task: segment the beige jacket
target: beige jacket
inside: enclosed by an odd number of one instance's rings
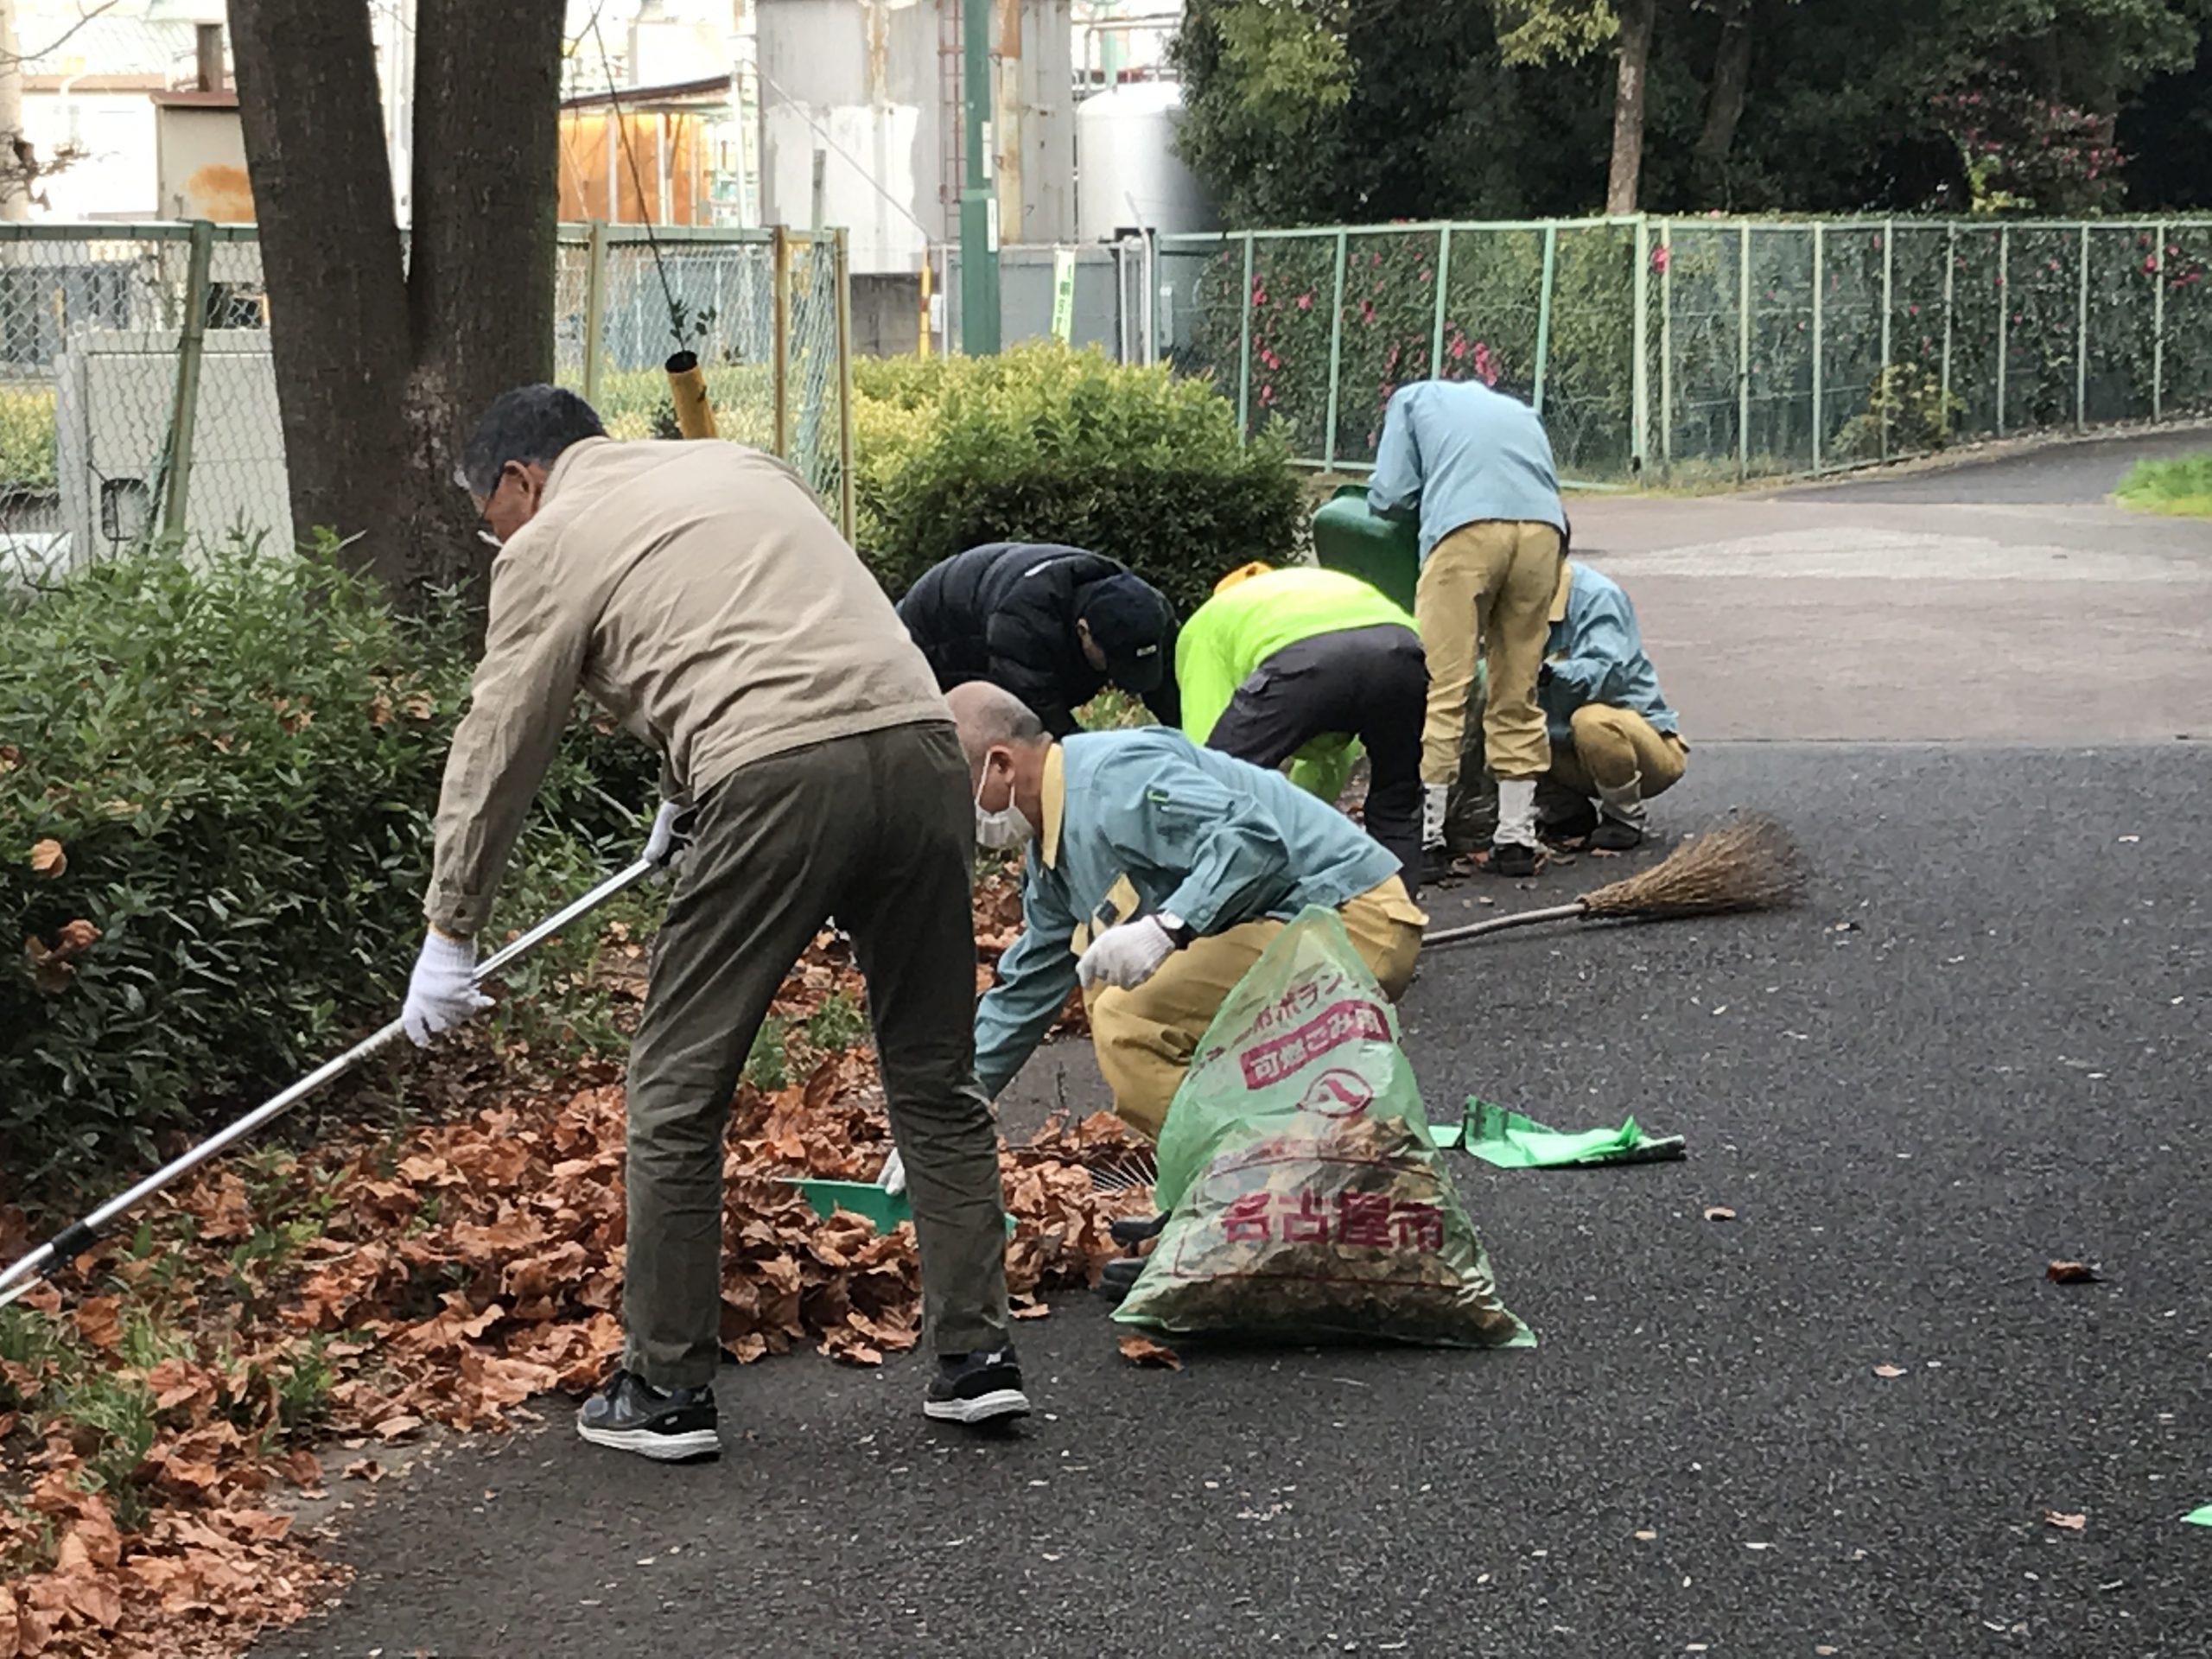
[[[773,457],[727,442],[597,441],[576,443],[553,467],[537,515],[505,546],[492,567],[487,645],[448,761],[436,823],[435,868],[425,912],[436,929],[466,938],[483,927],[494,891],[582,688],[663,755],[664,789],[696,799],[748,762],[830,739],[950,717],[930,671],[887,596],[792,471]]]

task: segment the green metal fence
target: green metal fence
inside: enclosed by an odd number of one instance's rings
[[[1247,434],[1277,422],[1303,465],[1355,472],[1371,465],[1389,391],[1419,378],[1482,378],[1532,401],[1546,418],[1563,474],[1587,481],[1804,474],[1923,453],[1962,440],[2196,415],[2212,404],[2212,219],[2057,221],[1886,219],[1787,220],[1631,217],[1572,221],[1403,225],[1161,238],[1155,344],[1186,371],[1210,376],[1236,404]]]
[[[286,543],[293,534],[258,246],[253,226],[161,224],[0,225],[0,570],[60,571],[161,531],[212,537],[241,527]],[[722,435],[788,457],[850,533],[850,324],[844,233],[659,229],[659,265],[639,226],[563,226],[557,250],[555,357],[560,378],[592,394],[617,436],[672,429],[663,365],[678,333],[702,362]]]

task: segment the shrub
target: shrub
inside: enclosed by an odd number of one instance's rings
[[[1099,353],[1033,341],[994,357],[868,362],[855,366],[856,543],[895,597],[931,565],[969,546],[995,541],[1051,540],[1118,556],[1162,589],[1185,614],[1204,601],[1218,575],[1249,560],[1288,557],[1303,511],[1300,486],[1281,443],[1270,435],[1240,447],[1232,407],[1205,385],[1155,368],[1116,366]]]
[[[467,664],[453,627],[396,621],[374,589],[328,562],[235,546],[200,556],[144,553],[98,564],[0,619],[0,1163],[14,1183],[54,1185],[152,1155],[156,1130],[193,1125],[245,1089],[289,1081],[368,1023],[392,1016],[419,938],[434,808],[450,730],[467,694]],[[599,864],[618,835],[634,845],[635,821],[606,796],[651,804],[643,748],[582,724],[550,785],[509,883],[505,914],[536,909]]]
[[[53,489],[55,480],[55,396],[51,388],[44,386],[0,386],[0,491],[16,489],[37,492]]]

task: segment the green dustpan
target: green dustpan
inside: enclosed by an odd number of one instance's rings
[[[891,1193],[872,1182],[790,1179],[819,1217],[826,1218],[840,1210],[858,1215],[869,1221],[878,1233],[887,1233],[912,1217],[912,1207],[906,1192]],[[1013,1217],[1006,1217],[1006,1229],[1010,1236],[1016,1227]]]

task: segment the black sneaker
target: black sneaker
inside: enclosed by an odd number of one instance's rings
[[[1497,842],[1492,845],[1487,865],[1489,872],[1495,875],[1510,878],[1533,877],[1538,870],[1538,855],[1536,849],[1517,842]]]
[[[618,1369],[601,1389],[585,1402],[575,1421],[579,1436],[596,1445],[632,1452],[658,1461],[677,1461],[718,1457],[717,1414],[710,1386],[660,1391],[626,1370]]]
[[[928,1386],[924,1409],[928,1418],[973,1426],[1028,1414],[1032,1407],[1023,1389],[1020,1369],[1012,1347],[939,1357],[938,1373]]]
[[[1639,824],[1606,817],[1592,831],[1588,844],[1592,849],[1613,852],[1625,852],[1639,848],[1644,838],[1644,830]]]
[[[1541,839],[1554,846],[1581,841],[1592,835],[1599,826],[1599,815],[1594,806],[1584,801],[1578,810],[1571,807],[1554,817],[1539,819],[1538,832]]]

